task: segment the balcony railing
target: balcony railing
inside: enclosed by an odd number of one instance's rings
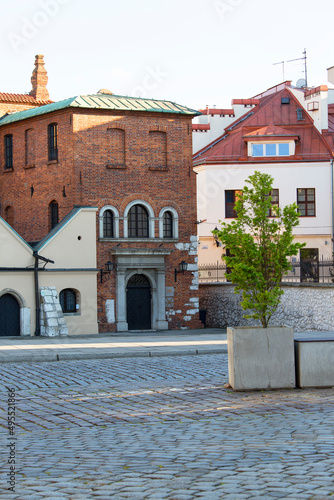
[[[282,278],[282,283],[298,283],[302,282],[309,283],[334,283],[334,261],[330,259],[324,259],[323,257],[320,259],[306,259],[301,261],[293,259],[291,262],[293,268]],[[217,261],[216,264],[199,265],[199,283],[230,282],[229,275],[230,270],[225,263]]]

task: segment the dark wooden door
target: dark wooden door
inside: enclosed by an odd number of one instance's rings
[[[151,329],[151,289],[149,281],[144,275],[136,274],[130,278],[127,287],[127,314],[128,330],[142,330]]]
[[[9,294],[5,294],[0,297],[0,336],[20,336],[20,307],[18,302],[13,295]]]

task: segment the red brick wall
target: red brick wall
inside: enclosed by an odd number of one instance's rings
[[[113,205],[122,217],[127,204],[136,199],[144,200],[152,206],[156,219],[161,209],[167,206],[175,208],[179,216],[179,242],[190,243],[190,235],[197,235],[195,177],[192,169],[192,138],[191,117],[168,114],[146,113],[113,113],[101,111],[76,110],[68,109],[0,128],[0,157],[2,161],[2,171],[0,187],[1,215],[8,204],[14,208],[15,228],[26,241],[38,241],[48,233],[48,205],[53,198],[58,202],[60,220],[76,205],[86,205],[101,208],[106,205]],[[175,287],[174,308],[183,312],[174,315],[169,327],[201,327],[197,317],[188,323],[183,320],[187,309],[191,309],[189,298],[198,296],[198,292],[189,290],[193,276],[190,272],[178,275],[177,283],[174,282],[174,268],[183,260],[194,264],[194,256],[175,248],[175,242],[157,241],[137,242],[121,241],[122,248],[158,248],[162,243],[164,248],[173,250],[172,254],[166,257],[166,286]],[[98,295],[100,331],[110,331],[114,327],[105,323],[104,303],[107,298],[115,298],[115,278],[113,273],[105,277],[103,284],[99,284]],[[125,164],[120,166],[118,162],[112,162],[110,147],[110,128],[125,130]],[[58,122],[58,162],[48,162],[48,150],[47,125],[54,122]],[[35,165],[27,169],[25,163],[25,130],[34,128],[36,140]],[[154,152],[161,156],[160,148],[152,147],[152,132],[165,132],[167,140],[167,165],[161,168],[161,160],[154,158]],[[99,224],[97,219],[97,259],[99,269],[110,259],[110,249],[117,245],[119,241],[98,241]],[[3,135],[13,133],[14,153],[14,171],[4,171],[4,142]],[[159,236],[158,220],[155,224],[155,238]],[[123,224],[120,220],[120,240],[123,236]]]

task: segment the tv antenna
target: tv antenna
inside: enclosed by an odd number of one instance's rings
[[[285,67],[285,63],[288,63],[301,60],[304,60],[304,69],[305,83],[305,87],[307,87],[307,62],[306,49],[304,49],[302,58],[298,58],[286,61],[277,62],[272,64],[275,65],[282,64],[283,76],[283,81],[285,81],[285,71],[284,73]]]

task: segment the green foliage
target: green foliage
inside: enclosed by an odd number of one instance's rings
[[[230,252],[230,256],[222,256],[231,270],[229,277],[236,286],[235,293],[242,290],[242,300],[241,304],[244,310],[251,310],[252,314],[246,314],[245,317],[260,319],[264,328],[266,328],[271,317],[280,302],[282,293],[281,286],[281,279],[292,267],[287,257],[295,255],[306,244],[294,243],[292,234],[293,228],[299,224],[299,216],[296,202],[281,209],[272,205],[270,193],[272,189],[273,179],[270,175],[256,171],[246,181],[247,185],[243,188],[242,194],[236,203],[234,208],[238,217],[230,223],[222,223],[220,230],[213,231]],[[270,208],[274,217],[268,217]]]

